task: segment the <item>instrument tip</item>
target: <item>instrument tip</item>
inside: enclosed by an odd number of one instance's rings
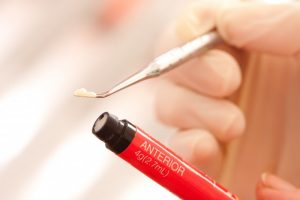
[[[97,94],[95,92],[86,90],[85,88],[81,88],[76,90],[73,92],[73,94],[74,96],[81,97],[96,98],[97,96]]]

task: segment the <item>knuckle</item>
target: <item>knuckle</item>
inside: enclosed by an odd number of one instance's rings
[[[204,131],[204,135],[203,133],[202,138],[199,138],[197,143],[194,149],[194,154],[196,158],[204,162],[208,160],[210,160],[218,155],[219,151],[218,144],[215,139],[213,135],[208,132],[203,130]],[[205,148],[205,151],[203,151],[203,148]],[[204,145],[206,144],[211,144],[209,145]]]
[[[217,65],[211,67],[214,68],[215,73],[214,77],[211,77],[211,78],[213,82],[213,86],[217,97],[223,97],[228,96],[238,89],[241,83],[241,72],[238,64],[236,60],[229,54],[228,53],[221,50],[214,50],[213,54],[215,54],[214,57],[215,62],[214,60],[211,65]]]
[[[232,119],[229,123],[225,132],[224,139],[228,141],[236,138],[241,135],[244,131],[245,127],[245,119],[243,114],[236,106],[233,112],[234,112]]]

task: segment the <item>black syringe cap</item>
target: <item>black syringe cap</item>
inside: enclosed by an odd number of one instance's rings
[[[98,117],[98,118],[94,124],[92,131],[99,139],[106,143],[115,135],[120,135],[122,131],[123,126],[122,125],[116,116],[112,115],[107,112],[106,112],[102,114]]]
[[[125,120],[120,120],[115,116],[107,112],[105,112],[98,117],[93,126],[92,131],[95,136],[96,136],[106,144],[106,147],[116,153],[120,153],[125,149],[126,149],[131,142],[134,137],[136,130],[134,126],[132,124]]]

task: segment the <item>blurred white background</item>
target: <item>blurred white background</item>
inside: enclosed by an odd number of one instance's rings
[[[130,0],[126,1],[114,0],[64,0],[56,1],[11,0],[0,2],[0,142],[0,199],[5,200],[15,199],[28,200],[52,199],[61,200],[76,199],[80,200],[107,199],[177,199],[176,197],[107,150],[102,142],[91,134],[92,125],[98,116],[106,110],[121,118],[125,118],[141,127],[165,144],[173,130],[160,124],[155,117],[153,103],[156,80],[147,81],[125,90],[106,99],[88,99],[72,97],[72,92],[78,88],[85,87],[92,90],[101,91],[108,89],[114,84],[151,61],[156,43],[162,31],[188,1],[180,0],[156,0],[146,1]]]

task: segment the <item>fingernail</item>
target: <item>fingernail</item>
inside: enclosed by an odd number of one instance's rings
[[[291,191],[295,190],[295,187],[291,184],[284,180],[274,175],[272,175],[268,173],[263,173],[261,176],[261,183],[262,183],[264,187],[266,187],[282,191]]]
[[[266,185],[266,181],[267,179],[268,173],[264,172],[261,176],[261,182],[265,185]]]
[[[178,18],[176,27],[177,29],[177,33],[179,37],[180,38],[184,40],[189,40],[210,30],[215,26],[215,20],[214,11],[212,8],[212,6],[206,3],[198,4],[200,3],[193,3],[186,8],[182,15]]]

